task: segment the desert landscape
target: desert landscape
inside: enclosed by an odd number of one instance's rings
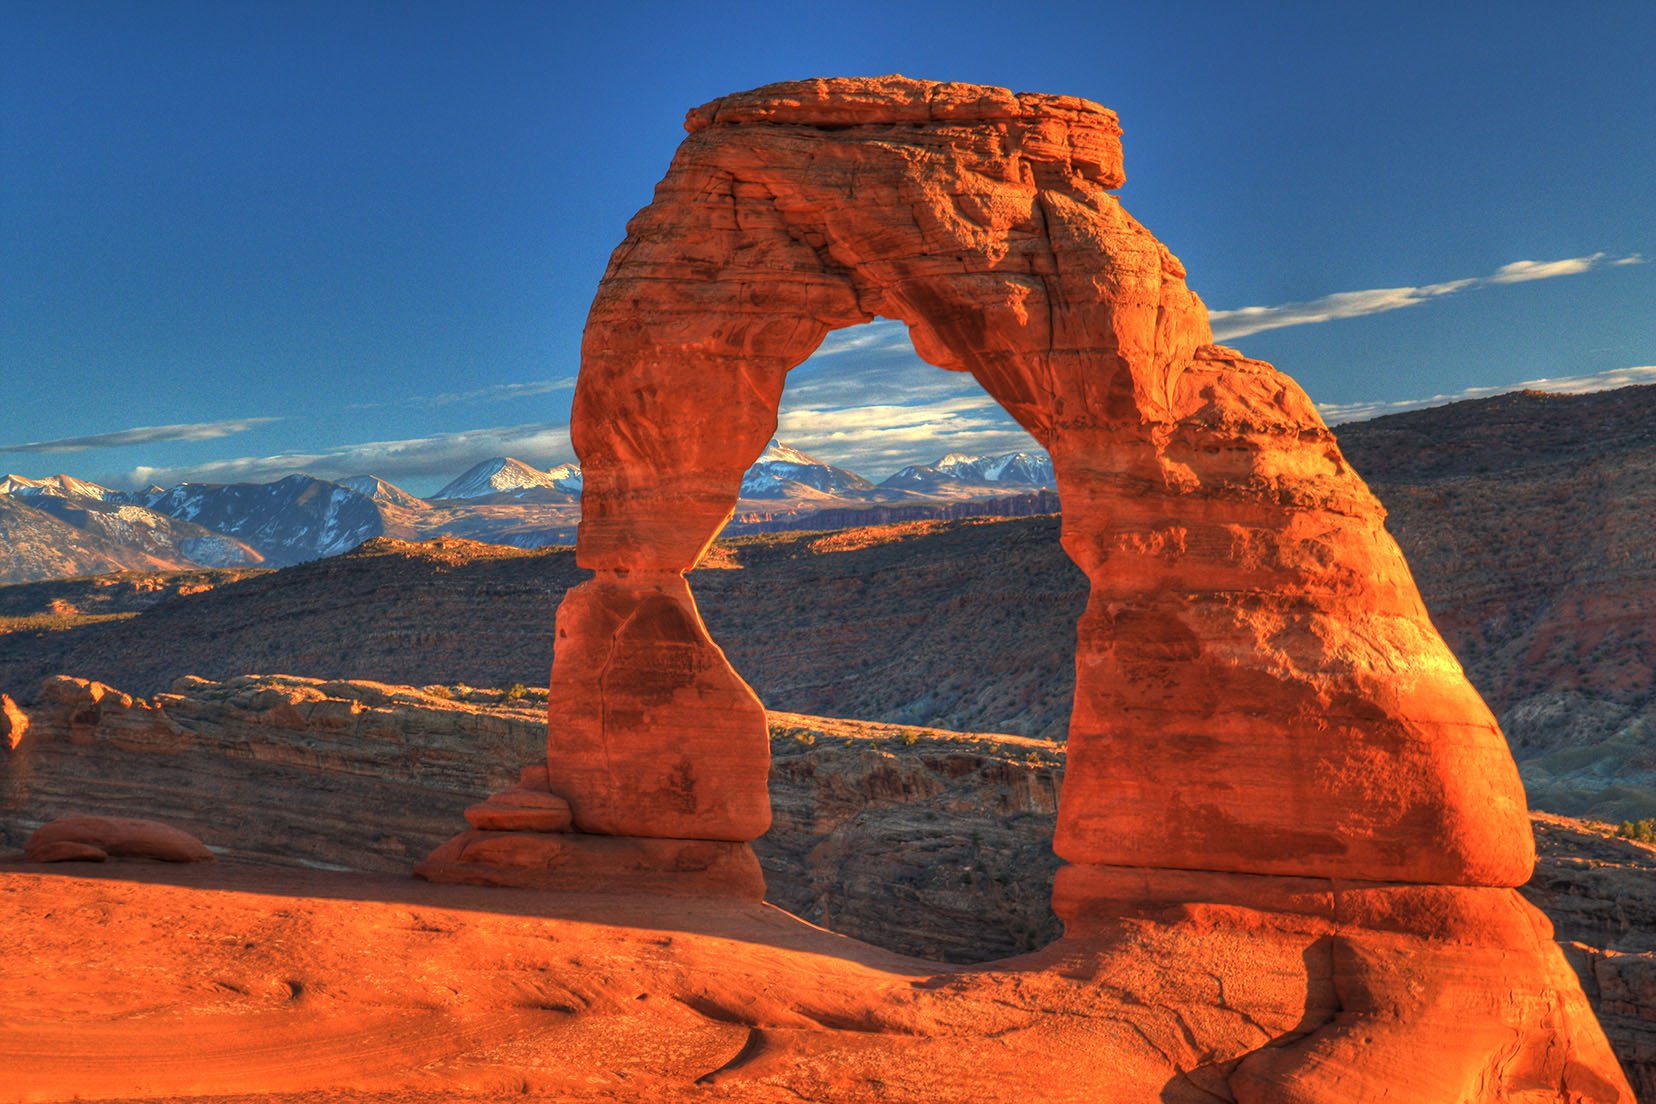
[[[1093,97],[901,75],[769,77],[656,120],[698,41],[765,73],[763,29],[647,28],[634,55],[595,52],[618,19],[507,5],[489,13],[308,12],[74,14],[18,11],[31,51],[0,44],[0,114],[24,168],[0,204],[24,251],[2,273],[44,310],[0,313],[0,355],[44,373],[129,341],[132,379],[85,374],[72,424],[38,386],[11,387],[0,526],[0,1101],[403,1102],[573,1101],[1632,1104],[1656,1095],[1656,368],[1627,366],[1650,336],[1627,290],[1649,280],[1642,252],[1511,254],[1474,276],[1345,292],[1292,292],[1283,258],[1336,280],[1382,257],[1327,253],[1300,234],[1319,214],[1260,201],[1259,306],[1209,308],[1190,269],[1125,204],[1180,238],[1241,240],[1212,220],[1210,181],[1165,172],[1167,117],[1142,98],[1151,189],[1128,189],[1121,117]],[[1304,171],[1328,226],[1361,207],[1340,188],[1362,75],[1347,67],[1323,104],[1264,78],[1229,82],[1195,64],[1169,104],[1305,104]],[[1557,311],[1604,343],[1556,371],[1490,369],[1531,319],[1522,297],[1591,280],[1597,307]],[[1453,250],[1460,224],[1536,225],[1467,192],[1429,113],[1395,157],[1459,199],[1430,247],[1381,231],[1393,259]],[[1398,358],[1433,349],[1432,388],[1374,372],[1371,352],[1302,380],[1300,334],[1397,314]],[[1307,78],[1316,59],[1219,9],[1192,41],[1264,42]],[[550,317],[569,371],[528,378],[520,317]],[[1169,15],[1119,13],[1131,66],[1165,54]],[[1447,301],[1484,311],[1482,346],[1422,336]],[[128,139],[43,141],[43,121],[121,119]],[[48,181],[116,180],[109,206],[63,207]],[[838,26],[797,35],[797,56],[854,58]],[[237,250],[265,265],[255,314],[237,302]],[[132,283],[133,227],[176,253]],[[1077,44],[1057,40],[1032,73],[1082,74]],[[522,265],[610,250],[607,264],[538,277]],[[988,57],[941,23],[920,54]],[[249,130],[185,125],[182,103],[213,121],[246,104]],[[215,288],[217,313],[164,305],[186,287]],[[72,342],[68,288],[85,277],[84,333]],[[1551,49],[1599,41],[1599,29],[1554,28]],[[165,406],[146,405],[145,377],[179,383]],[[605,58],[629,83],[589,97]],[[1377,106],[1413,96],[1404,63]],[[343,69],[333,44],[376,41]],[[1498,51],[1476,64],[1518,89]],[[1605,168],[1604,226],[1623,217]],[[198,358],[246,349],[236,370]]]

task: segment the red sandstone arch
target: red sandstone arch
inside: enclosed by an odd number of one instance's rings
[[[1066,861],[1054,897],[1072,947],[1106,983],[1135,992],[1146,953],[1217,983],[1211,1009],[1180,1023],[1186,1049],[1155,1059],[1175,1077],[1157,1099],[1233,1099],[1243,1104],[1333,1104],[1352,1100],[1629,1102],[1633,1098],[1543,918],[1510,888],[1528,879],[1534,854],[1518,774],[1492,717],[1431,625],[1381,511],[1298,386],[1268,365],[1212,343],[1205,313],[1176,259],[1109,194],[1124,181],[1116,116],[1084,100],[889,78],[803,81],[726,97],[689,113],[687,140],[612,259],[589,315],[571,430],[586,476],[578,558],[595,576],[566,594],[557,616],[547,767],[528,770],[520,788],[467,812],[473,826],[416,869],[427,878],[495,884],[762,895],[763,883],[748,843],[769,825],[763,708],[707,635],[684,577],[735,507],[741,476],[773,434],[784,378],[831,330],[882,315],[906,321],[919,355],[942,368],[969,371],[1053,456],[1063,504],[1063,544],[1092,587],[1077,637],[1076,696],[1055,848]],[[1101,1039],[1087,1052],[1110,1069],[1132,1050]]]
[[[578,558],[597,577],[568,595],[559,613],[550,778],[587,832],[747,841],[765,831],[767,742],[761,706],[708,639],[683,578],[733,511],[742,474],[773,435],[785,375],[832,330],[883,315],[907,322],[919,355],[942,368],[969,371],[1053,456],[1064,506],[1063,546],[1091,580],[1092,598],[1079,627],[1076,701],[1057,849],[1072,864],[1244,871],[1453,884],[1521,885],[1531,865],[1523,792],[1495,722],[1432,627],[1379,509],[1298,387],[1271,367],[1210,343],[1206,315],[1176,259],[1109,194],[1124,181],[1115,115],[1077,99],[888,79],[800,84],[729,97],[689,113],[686,138],[651,204],[633,220],[602,281],[586,329],[571,432],[586,475]]]

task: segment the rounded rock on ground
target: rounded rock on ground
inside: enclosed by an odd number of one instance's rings
[[[63,854],[65,844],[99,850],[109,857],[126,858],[144,858],[178,863],[214,861],[214,854],[195,836],[161,822],[140,818],[96,816],[75,816],[53,820],[33,833],[24,844],[24,858],[29,861],[63,861],[59,859],[41,858],[43,854]]]

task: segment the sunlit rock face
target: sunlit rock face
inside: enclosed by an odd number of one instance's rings
[[[920,355],[944,368],[970,371],[1053,455],[1064,507],[1065,547],[1091,579],[1092,599],[1080,626],[1069,788],[1057,843],[1068,861],[1476,885],[1521,885],[1532,863],[1520,784],[1494,721],[1431,626],[1377,503],[1349,468],[1303,392],[1280,372],[1210,343],[1206,314],[1177,261],[1109,192],[1124,181],[1117,117],[1083,100],[882,77],[785,84],[725,98],[690,112],[687,137],[650,205],[634,219],[599,288],[586,331],[572,430],[586,477],[579,559],[597,578],[569,595],[560,614],[551,742],[554,788],[570,797],[582,829],[623,834],[751,839],[765,828],[763,713],[708,639],[681,578],[733,510],[742,474],[772,438],[784,377],[832,330],[883,315],[907,322]]]
[[[1348,465],[1304,392],[1274,368],[1212,343],[1205,311],[1177,259],[1110,194],[1125,181],[1115,114],[1074,98],[890,78],[797,81],[726,97],[692,111],[670,170],[612,258],[588,318],[571,430],[585,476],[578,558],[595,578],[569,591],[558,613],[546,785],[568,801],[578,833],[742,843],[768,824],[765,713],[706,632],[684,577],[734,510],[744,474],[774,436],[784,379],[834,329],[885,316],[903,321],[924,360],[972,375],[1052,456],[1063,507],[1063,544],[1092,587],[1078,630],[1076,694],[1055,847],[1065,861],[1053,902],[1072,939],[1117,952],[1147,931],[1163,931],[1181,970],[1201,969],[1211,933],[1233,953],[1270,955],[1292,975],[1244,973],[1286,1018],[1257,1049],[1195,1046],[1172,1066],[1206,1070],[1192,1091],[1244,1101],[1446,1100],[1631,1100],[1605,1042],[1538,914],[1509,889],[1528,879],[1534,855],[1519,778],[1493,718],[1434,629],[1375,499]],[[1226,1011],[1240,983],[1230,962],[1211,1000]],[[483,832],[444,854],[480,854]],[[1206,1038],[1197,1015],[1186,1037]]]

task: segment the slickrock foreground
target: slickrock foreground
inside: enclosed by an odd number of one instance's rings
[[[77,811],[153,815],[186,828],[230,859],[399,873],[448,834],[461,811],[517,780],[517,765],[539,756],[545,741],[544,690],[507,702],[499,691],[424,692],[415,688],[270,676],[216,683],[184,679],[175,692],[144,701],[77,680],[54,680],[41,696],[56,703],[34,711],[29,737],[0,761],[0,846],[18,847],[35,825]],[[1056,861],[1049,845],[1063,776],[1063,746],[1046,741],[771,714],[773,829],[756,843],[773,904],[879,947],[958,962],[981,962],[1043,947],[1060,933],[1048,904]],[[1656,849],[1591,832],[1568,820],[1538,817],[1542,863],[1524,894],[1546,911],[1582,976],[1623,1062],[1643,1092],[1656,1095]],[[295,893],[290,872],[248,873],[280,893]],[[479,906],[512,913],[519,891],[478,898]],[[122,876],[169,877],[127,865]]]
[[[43,874],[0,865],[0,985],[7,994],[6,1030],[0,1033],[1,1100],[336,1092],[357,1100],[421,1091],[452,1099],[464,1093],[590,1101],[1142,1101],[1208,1103],[1253,1080],[1250,1070],[1288,1058],[1307,1030],[1339,1021],[1349,965],[1292,927],[1238,925],[1233,909],[1199,904],[1121,922],[1094,941],[1063,940],[1036,955],[979,968],[950,968],[877,951],[758,904],[434,886],[395,876],[286,871],[211,864]],[[1427,950],[1444,982],[1417,1012],[1437,1029],[1438,1045],[1400,1054],[1377,1047],[1338,1100],[1379,1099],[1382,1086],[1416,1102],[1470,1099],[1475,1085],[1436,1079],[1498,999],[1528,1007],[1527,983],[1503,977],[1495,952],[1438,940]],[[1558,1089],[1561,1100],[1611,1098],[1612,1086],[1558,1055],[1509,1049],[1508,1083]],[[1388,957],[1424,949],[1399,936],[1373,945]],[[1241,1092],[1237,1100],[1297,1099]]]

